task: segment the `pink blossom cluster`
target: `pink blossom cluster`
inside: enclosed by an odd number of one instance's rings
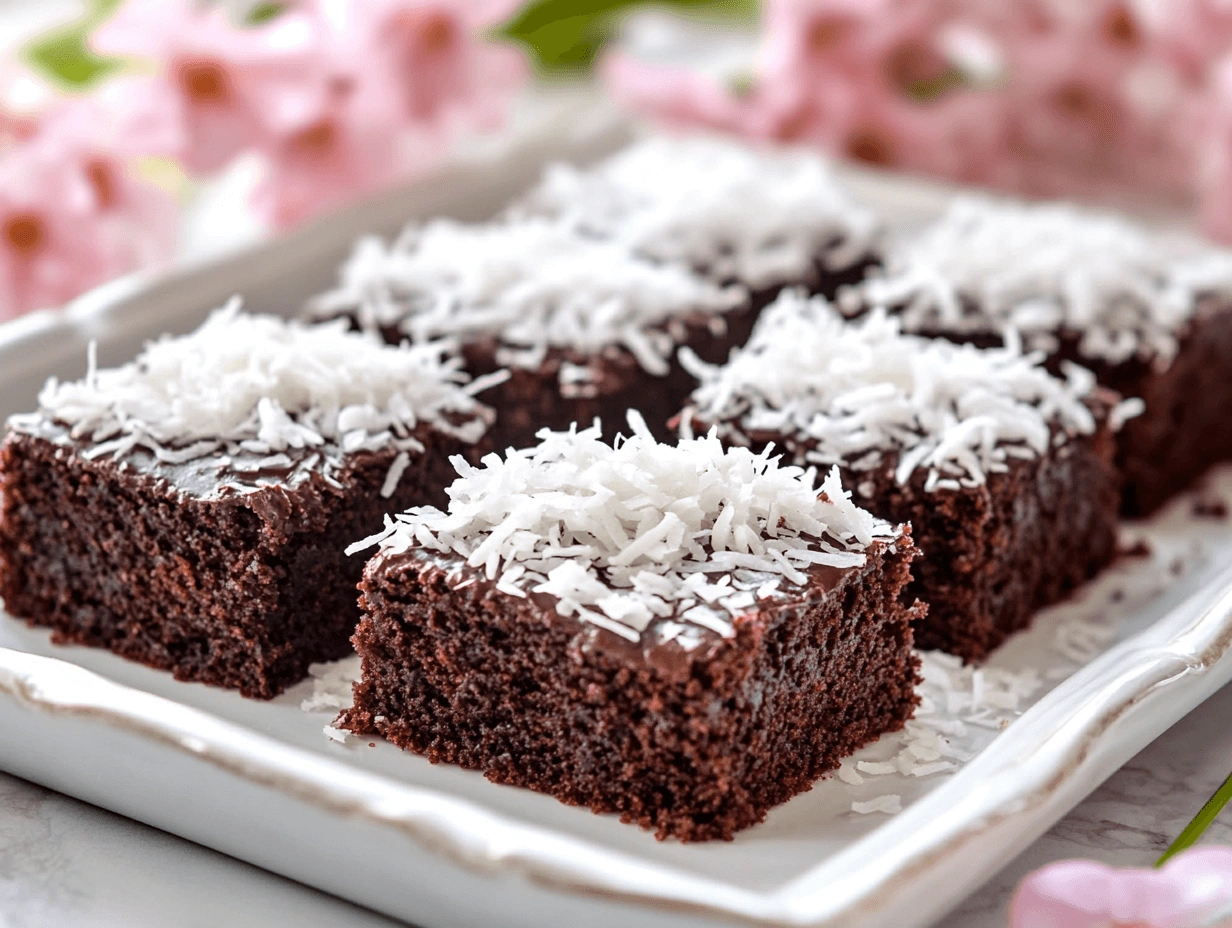
[[[259,25],[236,21],[234,5],[182,0],[129,0],[89,38],[94,53],[127,61],[123,74],[86,97],[52,97],[47,105],[28,112],[7,106],[0,91],[0,319],[62,302],[105,280],[168,259],[174,247],[180,211],[173,193],[145,178],[152,159],[175,159],[192,178],[210,177],[244,153],[259,153],[266,167],[253,203],[270,224],[281,229],[395,182],[436,159],[462,131],[493,127],[522,81],[524,67],[519,53],[484,40],[484,31],[512,11],[505,0],[296,0]]]
[[[615,51],[604,64],[609,85],[624,102],[664,119],[757,137],[805,143],[864,162],[1033,195],[1198,203],[1208,232],[1232,240],[1232,5],[1224,0],[765,0],[763,33],[752,73],[734,81]]]

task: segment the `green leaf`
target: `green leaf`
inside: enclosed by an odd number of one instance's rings
[[[277,17],[286,10],[287,4],[279,2],[261,2],[252,7],[244,20],[247,25],[254,26],[263,24]]]
[[[584,71],[590,68],[603,47],[616,36],[622,15],[637,7],[649,5],[645,0],[532,0],[511,19],[496,30],[496,36],[523,44],[540,70],[548,72]],[[668,0],[653,5],[681,10],[697,11],[726,18],[747,18],[756,14],[756,0]]]
[[[1232,798],[1232,776],[1231,774],[1208,801],[1204,805],[1176,839],[1156,862],[1155,866],[1160,867],[1172,857],[1195,844]]]
[[[123,66],[123,62],[94,54],[87,45],[87,39],[92,30],[115,10],[123,0],[93,0],[88,5],[87,12],[81,19],[58,28],[34,40],[23,49],[22,56],[30,66],[43,73],[54,82],[71,90],[84,90]]]

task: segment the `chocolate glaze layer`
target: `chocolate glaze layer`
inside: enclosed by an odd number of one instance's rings
[[[730,639],[709,628],[676,616],[654,617],[635,642],[604,628],[558,611],[559,598],[550,594],[531,592],[526,596],[547,622],[576,630],[574,645],[578,652],[598,651],[629,665],[646,664],[670,680],[688,679],[693,665],[713,660]],[[384,583],[401,575],[418,575],[422,587],[432,588],[439,578],[451,588],[473,587],[475,597],[514,597],[496,589],[496,581],[487,578],[482,569],[468,566],[460,556],[418,549],[396,554],[379,553],[368,562],[364,579]],[[805,571],[810,580],[805,588],[784,584],[775,595],[733,618],[733,627],[764,621],[762,603],[777,614],[800,612],[835,594],[841,594],[849,579],[864,569],[814,565]],[[869,551],[874,554],[888,546],[883,542],[874,542]]]

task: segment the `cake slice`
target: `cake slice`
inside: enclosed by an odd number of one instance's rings
[[[760,149],[713,137],[655,137],[638,142],[589,169],[561,163],[550,166],[539,184],[510,207],[510,216],[549,216],[593,237],[622,242],[645,259],[689,268],[719,283],[738,283],[752,293],[754,306],[765,306],[783,286],[801,286],[831,296],[841,285],[858,282],[878,260],[882,228],[872,212],[854,202],[836,181],[823,157],[800,149]]]
[[[342,657],[359,616],[356,589],[362,567],[342,552],[355,537],[379,527],[385,511],[444,501],[444,488],[453,477],[449,455],[474,455],[492,415],[472,395],[476,390],[440,344],[393,348],[338,323],[316,327],[239,313],[237,304],[216,313],[193,334],[151,342],[131,364],[101,371],[91,363],[84,381],[46,384],[35,414],[13,417],[0,456],[0,596],[11,615],[54,629],[54,641],[100,646],[189,680],[239,689],[246,696],[269,698],[304,677],[309,663]]]
[[[816,474],[706,438],[659,445],[632,412],[633,437],[606,445],[598,428],[544,434],[536,447],[485,457],[479,469],[460,462],[447,513],[427,506],[408,510],[354,550],[379,545],[361,581],[363,618],[353,640],[363,662],[354,704],[337,723],[361,735],[378,734],[429,759],[481,770],[491,781],[525,787],[688,841],[730,837],[837,766],[842,757],[904,723],[916,704],[911,622],[924,610],[901,599],[916,552],[908,533],[854,506],[833,473],[817,488]]]
[[[347,317],[358,329],[379,332],[390,342],[451,337],[461,342],[468,372],[477,377],[508,367],[511,377],[485,397],[498,412],[491,440],[499,447],[530,445],[539,428],[567,429],[572,422],[587,423],[597,417],[622,419],[627,408],[639,408],[660,437],[669,434],[666,425],[694,384],[674,359],[675,347],[685,343],[702,356],[719,360],[746,337],[753,321],[747,293],[738,287],[723,287],[679,267],[646,262],[621,244],[586,237],[560,223],[533,218],[505,223],[466,225],[443,219],[408,228],[391,246],[371,237],[360,242],[342,271],[339,287],[313,301],[308,310],[311,318]]]
[[[840,468],[845,485],[854,487],[857,501],[880,518],[909,524],[921,553],[908,594],[928,603],[928,617],[915,631],[921,648],[940,648],[972,661],[981,659],[1013,632],[1027,625],[1035,610],[1056,602],[1114,558],[1119,484],[1113,461],[1113,431],[1127,411],[1083,369],[1067,363],[1065,381],[1044,370],[1042,353],[1023,353],[1015,342],[992,350],[901,334],[899,320],[877,310],[856,323],[843,320],[824,299],[789,291],[764,312],[748,344],[721,368],[686,360],[701,382],[680,420],[684,432],[711,428],[723,442],[767,454],[772,446],[796,464]]]
[[[1027,348],[1047,351],[1054,371],[1067,359],[1092,369],[1101,384],[1144,403],[1142,414],[1127,422],[1118,437],[1117,461],[1125,480],[1123,508],[1128,515],[1148,515],[1218,461],[1232,459],[1232,430],[1225,425],[1226,412],[1232,405],[1232,349],[1232,255],[1183,236],[1155,233],[1121,219],[1055,204],[1026,205],[963,197],[929,227],[886,245],[881,275],[843,293],[839,305],[850,315],[881,305],[901,315],[906,331],[989,345],[999,343],[1006,328],[1017,328]]]

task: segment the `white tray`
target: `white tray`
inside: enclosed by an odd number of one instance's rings
[[[977,755],[954,770],[927,777],[867,776],[861,785],[828,778],[728,844],[659,843],[637,828],[398,751],[385,743],[331,743],[321,731],[332,716],[300,711],[310,681],[269,704],[183,682],[93,649],[50,646],[47,634],[0,615],[0,768],[422,926],[694,926],[738,923],[911,928],[928,924],[957,904],[1150,741],[1232,677],[1232,525],[1192,517],[1184,499],[1156,522],[1132,530],[1153,540],[1153,557],[1123,562],[1071,604],[1048,613],[994,656],[981,682],[995,687],[999,673],[1039,669],[1041,686],[953,739],[953,750]],[[164,331],[187,331],[235,291],[256,311],[289,312],[329,282],[356,232],[394,230],[411,215],[482,217],[532,180],[549,157],[592,158],[626,137],[626,129],[584,104],[540,119],[514,146],[473,158],[430,180],[279,240],[212,264],[151,281],[126,281],[93,293],[63,313],[42,313],[0,329],[0,415],[28,409],[46,375],[81,376],[87,341],[97,338],[104,363],[125,361],[145,339]],[[910,217],[938,206],[937,188],[856,174],[859,192]],[[858,815],[850,806],[888,792],[902,796],[902,813]],[[859,761],[887,761],[903,748],[896,734],[860,752]],[[1203,492],[1232,498],[1232,473],[1225,473]],[[959,682],[979,688],[968,671]]]

